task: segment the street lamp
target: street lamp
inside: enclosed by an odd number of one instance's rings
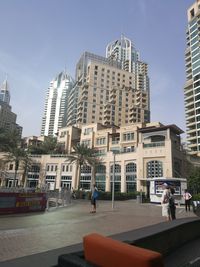
[[[114,209],[114,194],[115,190],[114,192],[115,182],[115,159],[116,153],[117,152],[113,151],[113,174],[112,189],[112,209]]]
[[[112,209],[114,209],[114,202],[115,188],[115,164],[116,154],[118,154],[121,152],[118,150],[114,150],[112,151],[113,153],[113,174],[112,189]]]

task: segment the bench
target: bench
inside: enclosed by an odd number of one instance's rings
[[[95,233],[88,235],[83,238],[84,255],[86,261],[98,266],[105,267],[147,267],[164,267],[163,259],[161,254],[157,252],[121,242]]]

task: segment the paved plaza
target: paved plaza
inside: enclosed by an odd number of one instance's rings
[[[71,205],[61,208],[53,209],[48,212],[40,213],[34,213],[23,215],[18,215],[0,216],[0,267],[3,262],[25,256],[52,250],[83,242],[82,241],[83,236],[90,233],[95,232],[108,236],[159,223],[164,221],[161,215],[161,206],[153,204],[138,204],[135,200],[123,201],[116,201],[114,210],[112,210],[111,201],[98,201],[97,212],[96,214],[90,214],[90,202],[86,200],[75,200]],[[183,207],[177,207],[177,218],[194,217],[193,211],[186,213]]]

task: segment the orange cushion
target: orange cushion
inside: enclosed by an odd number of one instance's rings
[[[83,237],[84,255],[85,259],[93,264],[103,267],[164,267],[163,259],[161,254],[157,252],[145,249],[131,245],[106,237],[100,235],[95,233]]]

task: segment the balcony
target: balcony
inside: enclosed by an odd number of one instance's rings
[[[149,148],[156,147],[160,147],[165,146],[165,142],[163,140],[162,142],[158,142],[148,143],[143,143],[143,148]]]
[[[113,145],[118,144],[121,142],[118,140],[112,140],[111,144]]]

